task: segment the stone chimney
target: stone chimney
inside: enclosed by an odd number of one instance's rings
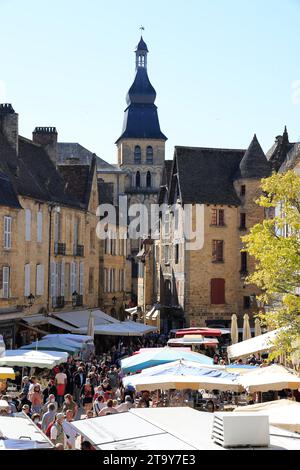
[[[0,129],[11,146],[18,155],[18,114],[14,110],[11,104],[6,103],[4,104],[0,104]]]
[[[33,142],[38,144],[42,146],[45,150],[55,165],[57,164],[57,135],[58,137],[57,131],[55,127],[36,127],[32,134],[32,138]]]

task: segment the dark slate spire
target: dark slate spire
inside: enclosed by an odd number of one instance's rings
[[[243,157],[239,165],[239,169],[236,175],[235,179],[245,179],[250,178],[259,179],[267,177],[271,174],[271,167],[258,141],[256,134],[254,136],[251,142],[249,147]]]
[[[286,159],[289,152],[293,146],[289,141],[288,131],[286,125],[282,136],[280,135],[276,137],[275,143],[272,148],[268,153],[269,161],[273,169],[277,172]]]
[[[136,49],[136,75],[134,81],[127,94],[126,99],[128,107],[125,110],[122,134],[116,142],[123,138],[137,138],[160,139],[167,140],[166,136],[161,132],[158,117],[157,108],[155,104],[156,92],[149,79],[147,71],[147,60],[148,48],[142,37]]]

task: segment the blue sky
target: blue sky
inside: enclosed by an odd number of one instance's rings
[[[114,143],[121,133],[126,93],[134,78],[134,49],[139,39],[139,25],[145,25],[144,37],[150,51],[148,58],[148,71],[150,79],[156,90],[161,129],[168,136],[166,158],[172,158],[174,145],[246,148],[256,132],[264,150],[268,150],[286,123],[291,141],[300,140],[300,53],[299,48],[300,0],[129,0],[115,0],[111,2],[100,0],[0,0],[0,101],[11,102],[20,116],[20,134],[29,137],[35,126],[57,126],[60,141],[77,141],[110,162],[116,162],[116,148]]]

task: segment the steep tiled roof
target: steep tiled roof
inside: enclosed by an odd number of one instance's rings
[[[112,172],[123,172],[118,167],[111,164],[107,162],[78,143],[70,143],[60,142],[57,144],[58,158],[58,165],[90,165],[94,156],[96,157],[97,171]]]
[[[286,160],[289,153],[293,148],[295,144],[290,142],[289,143],[289,139],[286,127],[282,136],[281,135],[277,136],[275,142],[271,148],[267,153],[266,156],[272,167],[277,172],[281,166]]]
[[[21,208],[17,195],[9,178],[9,177],[0,171],[0,205],[3,206],[14,208]]]
[[[18,156],[10,146],[2,133],[0,131],[0,170],[9,179],[11,186],[16,194],[26,197],[34,198],[40,201],[56,203],[81,208],[80,201],[71,196],[65,188],[65,183],[56,169],[55,166],[43,148],[39,145],[23,137],[19,137],[19,151]]]
[[[96,159],[94,156],[90,165],[59,165],[57,168],[59,172],[66,184],[65,186],[67,191],[74,197],[87,209],[89,204],[93,178],[96,163]]]
[[[240,201],[233,186],[233,177],[236,172],[240,162],[245,154],[245,150],[204,148],[200,147],[175,147],[175,152],[174,156],[176,165],[179,185],[183,204],[190,203],[239,205]],[[171,184],[173,190],[174,177]],[[172,191],[170,196],[172,199]]]
[[[100,179],[98,182],[99,203],[100,204],[114,204],[114,192],[113,183],[107,183]]]
[[[244,178],[254,178],[259,179],[267,177],[271,174],[271,166],[266,157],[255,134],[246,152],[241,161],[236,176],[235,174],[235,179]]]

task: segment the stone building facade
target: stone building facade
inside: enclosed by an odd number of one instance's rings
[[[57,163],[57,133],[55,128],[35,128],[32,141],[18,135],[18,116],[10,105],[0,105],[0,229],[2,234],[0,248],[0,334],[3,330],[9,346],[13,346],[18,328],[18,322],[28,315],[36,313],[47,313],[63,309],[68,310],[75,308],[91,308],[99,305],[99,244],[96,238],[96,227],[98,220],[96,214],[99,201],[95,158],[88,164],[80,166],[59,167]]]
[[[176,147],[172,167],[169,178],[161,188],[160,201],[168,206],[167,216],[162,216],[160,227],[160,240],[155,242],[156,270],[156,287],[162,307],[161,320],[166,331],[172,328],[185,326],[208,326],[217,325],[229,328],[232,313],[236,313],[241,324],[243,314],[248,313],[252,317],[257,308],[254,298],[260,292],[253,286],[245,285],[245,278],[253,268],[253,261],[242,250],[241,236],[247,234],[250,227],[264,219],[264,210],[254,203],[260,194],[260,180],[270,174],[271,168],[255,136],[247,150]],[[191,249],[188,235],[183,229],[184,215],[190,207],[192,226],[199,240],[199,246]]]

